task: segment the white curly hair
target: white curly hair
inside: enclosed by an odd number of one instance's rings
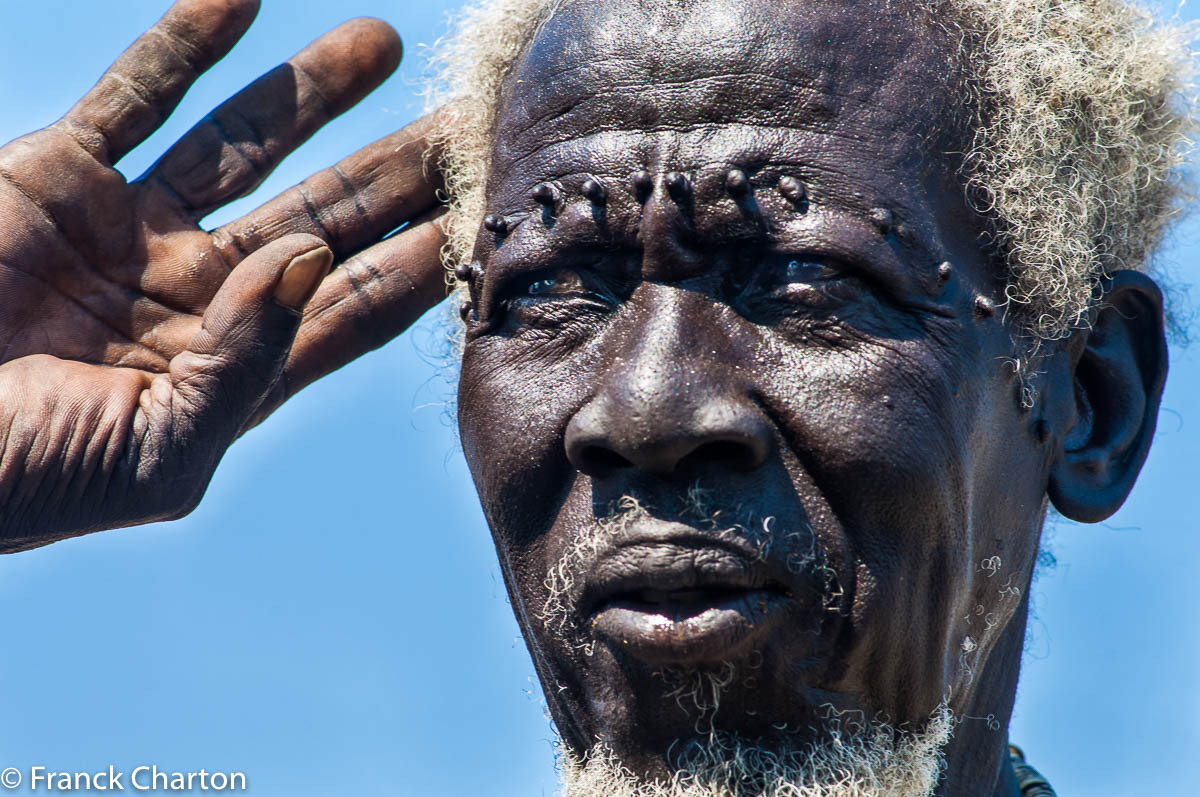
[[[1189,195],[1182,168],[1192,137],[1193,28],[1124,0],[912,0],[957,38],[971,133],[959,158],[964,187],[990,232],[985,243],[1005,272],[1009,317],[1035,342],[1062,338],[1086,321],[1100,298],[1102,278],[1117,269],[1152,270],[1151,258]],[[452,102],[440,144],[450,212],[446,260],[449,270],[469,259],[484,210],[487,158],[504,78],[543,23],[567,0],[476,0],[458,12],[452,31],[437,53],[431,101],[440,106]]]

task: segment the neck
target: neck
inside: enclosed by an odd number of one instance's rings
[[[1008,748],[1008,728],[1014,703],[1024,641],[1028,611],[1028,589],[1022,603],[1002,634],[979,677],[978,686],[973,692],[967,707],[961,711],[954,737],[945,750],[947,768],[945,777],[937,792],[937,797],[1020,797],[1021,793],[1009,759]]]

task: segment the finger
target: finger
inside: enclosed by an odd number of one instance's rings
[[[191,340],[186,351],[172,359],[169,370],[173,423],[184,440],[209,440],[222,450],[270,391],[282,370],[301,320],[302,309],[324,278],[332,261],[332,254],[319,239],[305,235],[284,237],[253,254],[232,271],[204,314],[201,329]]]
[[[404,222],[437,207],[441,183],[436,154],[430,150],[429,139],[439,121],[433,113],[351,155],[334,166],[316,174],[245,216],[214,231],[214,240],[230,262],[237,262],[241,257],[286,234],[304,232],[317,235],[328,243],[339,259],[347,257],[400,226]]]
[[[167,186],[197,218],[254,189],[286,156],[329,121],[349,109],[386,79],[398,67],[402,52],[401,40],[391,27],[378,19],[357,19],[341,25],[221,105],[176,143],[149,172],[147,178]]]
[[[445,273],[441,265],[440,252],[446,235],[437,220],[422,222],[362,252],[339,266],[326,278],[308,306],[282,375],[247,427],[257,423],[302,388],[394,338],[446,296]]]
[[[196,78],[227,54],[253,21],[259,6],[258,0],[179,0],[158,22],[122,54],[99,81],[56,125],[70,134],[94,157],[105,165],[112,165],[156,130],[175,108]]]

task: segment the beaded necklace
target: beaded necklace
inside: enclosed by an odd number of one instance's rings
[[[1024,752],[1015,745],[1009,744],[1009,751],[1010,759],[1023,797],[1056,797],[1056,793],[1050,785],[1046,778],[1026,762]]]

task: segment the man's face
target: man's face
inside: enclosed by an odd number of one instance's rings
[[[711,0],[696,2],[572,2],[550,20],[507,81],[489,173],[487,212],[505,220],[481,231],[475,253],[484,270],[471,289],[478,319],[469,323],[459,396],[461,434],[516,609],[560,730],[577,751],[604,740],[633,768],[656,772],[673,743],[715,728],[754,738],[803,737],[833,712],[920,726],[944,699],[959,713],[972,712],[980,674],[996,641],[1023,601],[1043,513],[1047,461],[1020,401],[1009,331],[991,303],[1001,289],[946,152],[960,147],[950,40],[920,16],[867,3]]]

